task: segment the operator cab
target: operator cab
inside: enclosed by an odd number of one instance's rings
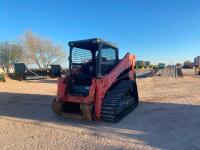
[[[97,38],[93,39],[83,40],[69,42],[70,49],[69,64],[70,75],[69,84],[69,91],[71,95],[84,96],[88,96],[89,94],[89,90],[92,83],[92,79],[95,78],[100,78],[104,75],[110,72],[118,62],[119,60],[118,52],[118,48],[114,45],[111,43],[102,40]]]

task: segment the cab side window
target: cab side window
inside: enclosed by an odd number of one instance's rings
[[[114,61],[115,61],[117,57],[116,54],[116,50],[110,47],[104,47],[101,49],[102,61],[102,62],[106,62],[111,61],[109,62]]]
[[[101,74],[104,75],[110,72],[116,64],[117,62],[117,53],[116,49],[112,48],[113,47],[108,47],[104,46],[101,50]]]

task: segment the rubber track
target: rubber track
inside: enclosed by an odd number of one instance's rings
[[[114,122],[120,121],[126,114],[130,112],[135,108],[137,107],[138,101],[138,95],[134,96],[135,94],[139,94],[137,92],[137,86],[133,86],[133,81],[127,80],[123,80],[115,87],[110,91],[108,91],[104,99],[101,112],[101,119],[105,121]],[[134,92],[130,95],[125,97],[125,93],[127,93],[131,87],[132,88]]]

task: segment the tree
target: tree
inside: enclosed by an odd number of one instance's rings
[[[21,59],[23,50],[21,46],[18,44],[16,44],[12,43],[12,44],[8,42],[4,42],[0,43],[0,66],[3,70],[4,72],[9,73],[10,70],[13,65],[13,63],[15,63]]]
[[[185,61],[183,65],[184,68],[192,69],[193,67],[193,63],[192,62],[188,60],[189,61]]]
[[[176,67],[181,67],[183,65],[180,63],[176,63]]]
[[[44,39],[40,37],[35,35],[31,32],[25,32],[24,37],[24,42],[25,53],[27,60],[28,61],[29,61],[36,64],[39,68],[46,68],[50,65],[56,63],[61,63],[66,57],[66,55],[62,49],[62,47],[58,45],[55,45],[52,41],[48,39]]]

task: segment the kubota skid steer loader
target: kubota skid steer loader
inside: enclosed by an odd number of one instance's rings
[[[134,69],[135,63],[135,56],[127,53],[122,60],[119,60],[119,53],[118,48],[113,44],[96,38],[94,39],[82,40],[69,42],[70,51],[69,62],[69,75],[67,75],[58,79],[57,95],[52,103],[52,108],[55,113],[59,115],[76,118],[82,118],[88,120],[103,120],[113,122],[119,121],[121,119],[128,113],[134,109],[138,104],[138,94],[136,81],[136,77]]]

